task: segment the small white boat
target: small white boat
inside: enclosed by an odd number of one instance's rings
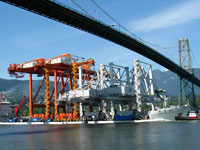
[[[198,113],[196,111],[192,110],[190,112],[189,110],[188,118],[198,118]]]

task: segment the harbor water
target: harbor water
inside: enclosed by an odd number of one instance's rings
[[[200,137],[200,121],[182,121],[178,122],[163,122],[141,123],[132,123],[112,124],[90,125],[24,125],[10,125],[6,126],[2,125],[0,127],[0,150],[20,150],[27,149],[40,150],[44,149],[53,150],[108,150],[112,149],[115,150],[126,150],[130,149],[143,150],[153,150],[157,149],[170,150],[192,150],[190,149],[198,150],[200,149],[200,145],[199,141]]]

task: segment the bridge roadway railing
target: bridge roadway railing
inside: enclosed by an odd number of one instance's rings
[[[199,87],[200,87],[200,81],[198,78],[191,74],[169,59],[152,48],[148,46],[141,41],[117,30],[108,25],[105,24],[97,20],[90,16],[87,16],[64,5],[63,5],[57,1],[53,0],[0,0],[7,3],[41,15],[65,24],[79,29],[95,35],[103,38],[120,45],[140,54],[154,61],[172,71],[177,74],[182,78],[184,78],[193,83]]]

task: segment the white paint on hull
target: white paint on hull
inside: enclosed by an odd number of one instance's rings
[[[149,112],[149,116],[150,120],[156,120],[160,119],[169,120],[175,120],[175,117],[178,116],[179,113],[181,113],[183,117],[186,117],[188,112],[190,108],[188,107],[187,107],[173,106],[175,107],[163,108],[152,111]]]

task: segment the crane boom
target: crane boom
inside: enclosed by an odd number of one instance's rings
[[[18,111],[19,112],[24,102],[25,98],[25,96],[24,96],[21,101],[18,107],[15,108],[15,117],[19,116],[18,115]]]

